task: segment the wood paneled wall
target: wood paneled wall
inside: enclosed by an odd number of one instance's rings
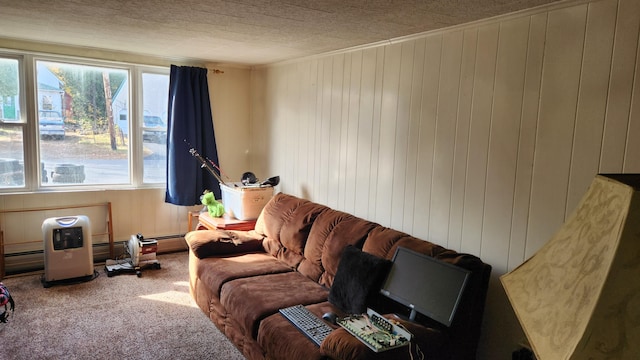
[[[519,265],[545,243],[572,211],[597,173],[640,173],[640,150],[639,85],[636,79],[640,20],[640,2],[636,0],[604,0],[566,2],[517,14],[399,40],[383,46],[366,47],[254,69],[251,166],[265,176],[281,175],[281,191],[295,194],[463,252],[475,254],[494,267],[479,359],[507,359],[523,336],[496,277]]]

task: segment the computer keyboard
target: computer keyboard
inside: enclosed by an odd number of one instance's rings
[[[330,333],[333,329],[322,320],[312,313],[302,305],[296,305],[287,308],[279,309],[279,312],[303,333],[319,346],[322,342]]]

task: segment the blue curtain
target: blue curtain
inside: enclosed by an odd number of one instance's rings
[[[213,191],[217,199],[221,198],[219,183],[211,173],[201,167],[201,163],[190,153],[190,149],[194,149],[204,158],[218,164],[218,158],[212,119],[207,77],[207,69],[194,67],[181,67],[172,65],[170,73],[168,115],[166,192],[165,202],[179,205],[190,206],[200,204],[200,197],[205,190]]]

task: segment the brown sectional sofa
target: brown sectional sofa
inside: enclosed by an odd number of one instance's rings
[[[264,208],[253,231],[198,230],[188,233],[185,238],[189,246],[190,291],[198,306],[248,359],[354,359],[385,358],[394,359],[415,357],[421,350],[427,359],[475,359],[491,267],[474,256],[456,252],[406,234],[328,207],[279,192]],[[403,325],[415,336],[411,346],[378,353],[374,353],[338,325],[319,348],[277,312],[281,308],[302,304],[318,316],[330,311],[346,315],[328,300],[343,251],[347,245],[352,245],[379,258],[391,259],[398,246],[403,246],[473,271],[452,324],[449,328],[423,317],[414,322],[397,318],[393,319]],[[407,310],[378,294],[370,303],[370,307],[390,318]]]

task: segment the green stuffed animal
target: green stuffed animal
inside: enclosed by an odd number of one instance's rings
[[[224,214],[225,210],[223,204],[219,202],[215,199],[214,193],[206,190],[201,197],[201,201],[203,205],[205,205],[211,217],[220,217]]]

